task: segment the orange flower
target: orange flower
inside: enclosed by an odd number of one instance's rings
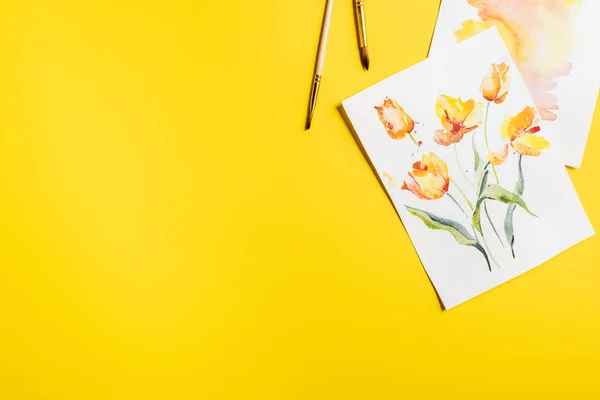
[[[508,93],[509,83],[508,74],[509,68],[504,62],[498,65],[494,63],[491,65],[490,70],[486,76],[484,77],[480,88],[484,98],[489,101],[498,104],[504,102]]]
[[[413,131],[414,127],[414,123],[410,116],[406,113],[396,100],[393,100],[386,98],[381,106],[375,106],[380,120],[389,136],[393,139],[402,139]]]
[[[408,172],[409,179],[404,182],[401,188],[403,190],[408,190],[420,198],[427,200],[432,200],[441,198],[449,190],[449,184],[448,169],[446,163],[431,151],[428,155],[423,155],[422,160],[414,163],[412,173]]]
[[[444,130],[436,130],[434,136],[434,141],[438,144],[446,146],[459,142],[465,134],[477,128],[481,121],[481,104],[476,104],[473,99],[464,102],[459,98],[456,99],[445,95],[442,95],[437,98],[436,111],[437,115],[440,119]]]
[[[550,144],[547,140],[542,137],[533,135],[541,130],[539,126],[534,126],[536,113],[533,107],[527,106],[517,115],[513,117],[507,117],[501,127],[501,135],[504,140],[509,140],[513,149],[521,155],[537,156],[541,154],[541,150],[548,148]]]
[[[487,157],[489,162],[495,166],[498,166],[504,163],[508,155],[508,144],[506,144],[501,151],[501,152],[497,153],[493,152],[490,152]]]

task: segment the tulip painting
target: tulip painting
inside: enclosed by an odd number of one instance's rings
[[[408,190],[417,196],[422,199],[429,200],[439,199],[447,193],[449,185],[448,169],[446,163],[433,153],[427,155],[423,155],[422,160],[414,163],[412,172],[408,172],[408,180],[403,183],[401,190]]]
[[[466,134],[476,129],[481,122],[480,109],[480,105],[473,100],[462,101],[460,98],[454,98],[444,95],[438,96],[436,107],[436,114],[440,120],[443,130],[436,130],[434,136],[434,140],[438,145],[448,146],[460,142]]]
[[[562,158],[561,130],[552,122],[543,120],[519,68],[496,30],[488,30],[414,66],[391,76],[342,102],[342,115],[352,130],[347,139],[356,141],[367,162],[361,165],[365,172],[369,167],[376,173],[364,188],[377,191],[378,183],[384,189],[370,206],[357,212],[394,224],[395,231],[406,229],[406,234],[399,237],[382,236],[381,229],[367,236],[372,241],[385,240],[385,252],[393,255],[394,267],[405,268],[409,258],[420,261],[446,310],[450,309],[534,268],[593,235],[594,231],[574,189]],[[453,9],[447,5],[466,0],[443,0],[440,15]],[[416,253],[406,250],[411,244]]]
[[[548,148],[550,144],[547,140],[540,136],[534,135],[540,131],[540,127],[535,125],[535,119],[536,113],[533,107],[527,106],[517,115],[512,117],[508,117],[504,122],[500,130],[503,140],[509,140],[512,147],[517,153],[527,156],[539,156],[542,150]]]
[[[509,82],[508,72],[509,68],[505,63],[497,64],[493,63],[490,68],[489,72],[484,77],[480,88],[484,98],[488,101],[500,104],[505,101],[508,94]]]
[[[551,144],[539,134],[541,130],[537,124],[536,109],[529,105],[516,115],[506,117],[500,126],[488,127],[488,115],[494,111],[492,107],[503,103],[509,97],[510,68],[504,63],[492,63],[487,71],[483,73],[479,88],[481,99],[463,99],[444,94],[438,96],[435,106],[435,114],[443,127],[433,132],[432,142],[443,147],[453,145],[456,158],[455,162],[464,179],[470,183],[476,195],[471,198],[451,176],[447,163],[434,152],[429,152],[413,163],[400,189],[409,192],[425,204],[422,208],[406,206],[407,210],[431,229],[449,232],[460,245],[473,247],[483,255],[487,269],[493,271],[492,265],[500,266],[490,248],[483,225],[487,224],[503,248],[509,245],[512,258],[517,257],[514,250],[515,232],[513,224],[513,214],[518,206],[535,218],[523,198],[525,180],[522,168],[522,156],[538,156]],[[395,100],[385,99],[382,105],[374,107],[390,138],[400,139],[409,134],[414,127],[413,121]],[[509,145],[518,156],[518,180],[511,190],[502,186],[496,168],[502,168],[509,161]],[[433,201],[450,201],[468,221],[467,225],[446,217],[436,215],[427,210],[427,203]],[[487,207],[490,202],[505,204],[507,208],[504,220],[504,240]],[[470,180],[464,172],[459,152],[472,152],[474,179]],[[491,151],[489,136],[493,131],[504,143],[499,150]],[[487,152],[483,157],[479,152],[478,142],[484,140]],[[465,134],[471,134],[470,144],[462,145]],[[486,101],[485,120],[481,116],[482,106]],[[490,182],[491,174],[495,178],[495,183]],[[478,134],[480,126],[483,132]]]
[[[375,106],[380,120],[390,138],[395,139],[402,139],[408,135],[415,144],[417,142],[412,135],[414,128],[414,122],[411,117],[407,114],[397,101],[387,98],[383,102],[380,106]]]

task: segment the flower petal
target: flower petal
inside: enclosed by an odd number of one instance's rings
[[[500,104],[505,101],[506,98],[508,94],[506,91],[505,93],[501,95],[497,98],[494,101],[495,104]]]
[[[481,84],[480,89],[484,98],[489,101],[493,101],[497,99],[499,93],[501,88],[501,79],[500,74],[498,70],[498,66],[496,64],[492,64],[488,73],[484,77]]]
[[[408,178],[403,184],[401,188],[403,190],[408,190],[414,194],[419,198],[427,200],[428,199],[423,192],[420,187],[418,182],[415,179],[412,173],[408,172]]]
[[[480,102],[476,102],[470,113],[464,121],[464,126],[469,127],[466,133],[478,127],[483,121],[483,104]]]
[[[490,152],[487,157],[488,161],[492,164],[496,166],[503,164],[506,159],[508,155],[508,144],[505,144],[505,145],[501,151],[497,153],[493,152]]]
[[[505,101],[507,95],[510,88],[510,77],[508,74],[510,67],[503,62],[498,67],[499,72],[500,76],[501,85],[501,89],[498,94],[498,97],[493,101],[497,104],[500,104]]]
[[[435,154],[432,152],[430,152],[429,155],[432,165],[434,165],[436,170],[437,170],[444,179],[448,180],[448,168],[446,163],[440,158]]]
[[[433,173],[429,173],[421,176],[415,175],[414,178],[418,183],[421,190],[425,197],[429,199],[436,199],[440,198],[445,194],[448,189],[449,181],[440,175],[442,174]]]
[[[503,122],[500,131],[501,135],[504,140],[508,140],[512,141],[524,133],[532,124],[536,115],[535,107],[526,106],[519,114],[513,117],[507,117]]]
[[[541,154],[541,150],[548,148],[550,144],[547,140],[540,136],[530,135],[524,135],[515,139],[511,144],[514,150],[523,155],[530,156],[537,156]]]
[[[462,139],[462,135],[453,133],[452,131],[446,130],[436,130],[434,133],[434,142],[440,145],[445,146],[450,146],[451,144],[458,143]]]
[[[459,98],[454,98],[444,95],[438,97],[436,105],[436,114],[444,124],[444,120],[450,121],[453,126],[458,126],[466,122],[465,121],[473,111],[476,105],[475,101],[471,99],[465,102],[464,102]],[[449,127],[443,126],[447,129]]]

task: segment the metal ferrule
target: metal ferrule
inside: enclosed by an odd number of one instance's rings
[[[315,75],[311,90],[310,100],[309,105],[309,119],[312,119],[316,106],[319,88],[320,87],[321,75]]]

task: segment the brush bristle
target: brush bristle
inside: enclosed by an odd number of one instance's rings
[[[361,48],[361,60],[362,64],[365,69],[366,70],[370,69],[369,68],[370,61],[368,47],[366,46],[362,47]]]

